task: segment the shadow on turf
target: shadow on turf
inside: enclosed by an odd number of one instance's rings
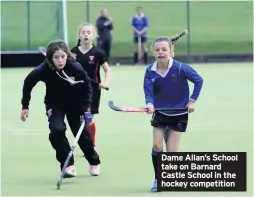
[[[64,182],[61,184],[61,188],[65,186],[66,185],[71,185],[76,183],[74,182],[70,182],[72,181],[68,182]],[[57,187],[57,185],[54,186],[56,187],[52,190],[58,190]]]
[[[76,177],[74,178],[93,178],[94,176],[92,176],[89,174],[83,174],[79,175]],[[97,177],[96,175],[95,178],[96,177]]]
[[[89,177],[93,178],[94,177],[88,174],[81,174],[83,175],[79,175],[77,176],[72,178],[68,178],[64,179],[61,185],[61,188],[65,186],[66,184],[66,186],[71,185],[75,185],[76,183],[76,181],[74,180],[86,178],[91,178]],[[58,190],[57,188],[57,184],[54,189],[52,190]]]

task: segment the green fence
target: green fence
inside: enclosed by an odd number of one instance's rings
[[[187,54],[188,45],[190,54],[252,54],[252,19],[252,1],[247,1],[237,2],[231,1],[191,1],[188,5],[188,1],[151,1],[145,2],[119,1],[90,1],[89,4],[85,1],[67,1],[67,10],[68,36],[70,46],[75,45],[77,37],[77,28],[79,24],[88,20],[95,25],[96,18],[100,15],[100,10],[104,7],[108,8],[114,23],[112,52],[112,56],[129,56],[133,54],[132,31],[130,27],[131,19],[135,12],[136,6],[142,6],[149,19],[149,29],[148,33],[149,39],[149,48],[153,39],[162,35],[174,35],[178,33],[183,29],[188,28],[190,35],[183,38],[176,44],[176,54]],[[62,38],[63,27],[62,26],[63,19],[61,11],[61,1],[54,2],[52,1],[30,1],[30,13],[28,16],[28,6],[26,1],[22,2],[10,1],[12,2],[2,2],[2,50],[35,50],[38,45],[45,45],[52,40],[56,38]]]
[[[1,4],[1,50],[5,51],[20,50],[24,51],[37,49],[38,45],[45,45],[51,40],[58,38],[63,38],[63,28],[62,5],[61,1],[2,1]]]

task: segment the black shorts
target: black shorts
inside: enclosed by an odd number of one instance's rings
[[[101,95],[101,90],[97,88],[93,88],[92,93],[92,97],[91,112],[93,114],[99,114],[100,99]]]
[[[168,130],[172,130],[181,132],[185,132],[187,128],[188,120],[188,113],[183,115],[175,116],[167,116],[158,112],[154,112],[151,122],[151,126],[155,127],[164,128]]]
[[[143,43],[147,42],[147,37],[141,37],[141,43]],[[138,43],[138,37],[134,37],[134,40],[133,38],[134,43]]]

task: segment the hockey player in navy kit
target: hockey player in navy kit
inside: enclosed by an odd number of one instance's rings
[[[203,83],[202,77],[192,68],[188,65],[177,61],[173,59],[174,55],[174,46],[172,43],[172,38],[164,37],[159,37],[152,42],[153,54],[156,61],[147,67],[144,78],[144,89],[145,99],[149,113],[153,113],[151,123],[152,128],[153,126],[153,136],[152,159],[155,175],[155,180],[151,189],[152,193],[157,191],[157,157],[158,153],[163,151],[163,139],[165,139],[167,152],[177,152],[178,150],[181,134],[186,131],[188,120],[188,113],[194,112],[194,107],[200,93]],[[155,111],[154,108],[186,108],[186,110],[180,111]],[[194,83],[194,90],[190,96],[189,92],[188,80]]]
[[[147,64],[148,58],[148,50],[147,48],[148,34],[147,32],[149,24],[148,17],[143,13],[142,8],[143,7],[137,7],[136,10],[137,14],[136,14],[132,17],[131,26],[131,27],[133,31],[133,40],[135,45],[134,60],[134,64],[136,65],[140,59],[138,52],[141,49],[138,47],[142,47],[141,48],[143,52],[143,56],[144,64]],[[141,46],[139,46],[140,44]]]

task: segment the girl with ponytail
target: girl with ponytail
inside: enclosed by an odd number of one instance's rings
[[[154,183],[151,189],[152,193],[157,191],[157,161],[158,153],[163,151],[163,138],[165,141],[167,152],[177,152],[180,142],[181,134],[186,131],[188,120],[188,114],[194,112],[194,107],[202,88],[203,82],[202,78],[193,68],[186,64],[173,59],[174,55],[174,43],[178,41],[182,36],[188,34],[185,29],[181,34],[173,37],[158,37],[153,41],[152,46],[153,55],[156,61],[147,67],[144,78],[144,82],[143,86],[144,90],[146,104],[149,111],[148,113],[152,113],[151,125],[153,128],[153,132],[152,161],[154,169],[155,177]],[[186,110],[180,111],[155,111],[154,108],[186,108]],[[188,80],[194,83],[194,90],[190,96],[189,92]]]

